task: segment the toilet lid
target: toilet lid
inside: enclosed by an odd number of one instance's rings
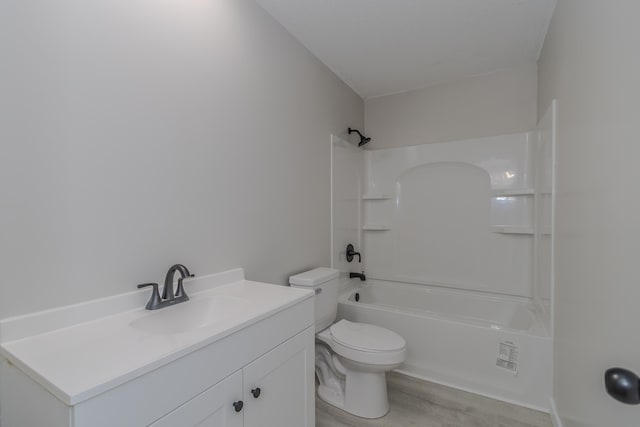
[[[333,338],[336,342],[348,347],[364,351],[392,351],[399,350],[405,347],[406,343],[401,336],[394,332],[384,328],[364,323],[356,323],[345,320],[341,320],[330,327],[330,331]]]

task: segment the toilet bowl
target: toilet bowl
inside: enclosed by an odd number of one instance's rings
[[[327,345],[333,352],[331,374],[337,378],[344,377],[344,382],[336,381],[332,378],[327,381],[327,374],[319,378],[320,382],[318,393],[321,398],[329,403],[355,415],[366,418],[378,418],[383,416],[389,411],[385,373],[398,367],[404,362],[406,355],[406,343],[400,335],[386,329],[372,325],[341,320],[316,335],[317,346]],[[341,384],[341,388],[335,388],[335,384]]]
[[[313,288],[315,292],[316,344],[316,374],[319,380],[318,395],[322,400],[347,412],[365,418],[378,418],[383,416],[389,411],[385,373],[400,366],[406,358],[406,342],[401,336],[394,332],[378,326],[341,320],[335,323],[337,308],[338,270],[319,268],[290,277],[291,286]]]

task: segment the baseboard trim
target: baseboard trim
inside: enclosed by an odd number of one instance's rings
[[[554,398],[550,398],[550,414],[553,427],[563,427],[563,424],[561,419],[558,413]]]

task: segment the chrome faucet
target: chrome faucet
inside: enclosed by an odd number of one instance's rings
[[[162,294],[162,298],[160,296],[157,283],[146,283],[137,285],[138,288],[153,287],[152,295],[145,307],[148,310],[154,310],[184,302],[190,300],[184,290],[183,283],[184,278],[193,277],[195,276],[190,273],[187,267],[181,264],[176,264],[171,266],[166,275]],[[177,288],[174,293],[173,283],[176,270],[180,273]]]

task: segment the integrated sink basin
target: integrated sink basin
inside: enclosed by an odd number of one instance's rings
[[[130,327],[153,334],[177,334],[187,332],[208,326],[229,318],[240,313],[250,305],[248,301],[242,298],[225,295],[213,295],[192,300],[173,306],[154,311],[129,323]]]

